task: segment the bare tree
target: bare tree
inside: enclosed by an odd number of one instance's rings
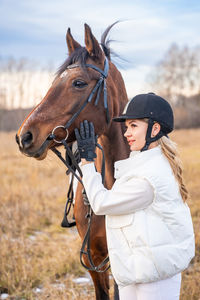
[[[184,128],[199,127],[200,125],[200,52],[200,47],[190,48],[186,46],[182,48],[173,43],[161,61],[156,64],[156,65],[147,79],[155,92],[170,101],[173,107],[175,115],[175,124],[176,128]]]
[[[28,107],[29,109],[37,104],[42,99],[49,87],[53,78],[53,68],[52,63],[45,67],[38,64],[25,58],[17,59],[17,60],[13,58],[3,59],[0,56],[0,130],[13,130],[14,127],[20,124],[24,117]]]
[[[191,49],[186,46],[182,48],[178,47],[176,44],[172,44],[162,60],[158,62],[150,76],[148,80],[151,84],[153,88],[153,90],[169,99],[175,103],[181,99],[181,96],[187,96],[194,95],[200,93],[200,47],[198,47]]]
[[[53,76],[53,70],[46,66],[45,68],[34,62],[23,58],[17,60],[11,57],[11,58],[3,60],[2,58],[0,61],[0,106],[9,109],[20,107],[29,107],[33,106],[42,99],[52,80]]]

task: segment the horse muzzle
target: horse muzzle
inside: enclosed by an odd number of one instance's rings
[[[16,141],[19,147],[19,150],[25,155],[29,157],[33,157],[37,159],[44,159],[46,156],[47,152],[50,147],[50,144],[52,144],[52,138],[51,140],[48,136],[47,138],[38,149],[35,150],[34,147],[33,136],[31,132],[29,131],[27,132],[21,136],[18,136],[18,134],[16,134]]]

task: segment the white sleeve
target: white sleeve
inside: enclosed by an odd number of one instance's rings
[[[100,173],[96,172],[95,168],[94,163],[92,163],[81,166],[83,176],[82,180],[85,188],[88,199],[93,210],[96,215],[120,215],[125,214],[132,213],[138,210],[143,209],[150,205],[154,198],[154,189],[147,179],[143,178],[134,177],[129,180],[124,181],[116,180],[111,190],[107,190],[102,183],[102,178]]]

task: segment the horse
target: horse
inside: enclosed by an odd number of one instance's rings
[[[115,23],[108,27],[102,35],[100,44],[96,39],[88,25],[84,23],[85,35],[85,46],[83,47],[73,38],[70,28],[67,29],[66,39],[68,50],[68,56],[57,72],[51,86],[42,100],[30,113],[25,119],[19,129],[16,135],[16,139],[21,152],[27,156],[42,160],[46,157],[48,150],[58,148],[60,140],[64,139],[70,145],[76,141],[74,129],[79,128],[80,122],[87,120],[94,123],[95,132],[98,136],[98,143],[104,148],[105,162],[105,180],[104,184],[107,189],[111,189],[114,182],[114,163],[119,160],[127,158],[129,154],[128,146],[125,142],[123,125],[117,122],[112,122],[112,118],[121,114],[128,100],[124,82],[120,72],[111,60],[111,51],[109,47],[109,43],[108,34]],[[105,216],[95,216],[94,214],[90,231],[91,237],[91,255],[95,264],[99,264],[107,255],[107,250],[105,226]],[[75,198],[74,213],[77,229],[81,239],[83,240],[87,229],[87,220],[85,216],[87,212],[87,208],[84,204],[82,192],[83,186],[78,182]],[[109,271],[97,272],[89,270],[94,284],[96,300],[105,300],[109,299]],[[95,163],[97,171],[101,172],[102,156],[101,151],[97,148],[97,156]],[[97,90],[96,86],[99,81],[104,84],[103,88]],[[86,266],[90,266],[88,259],[85,255],[84,260]],[[51,137],[53,129],[56,134],[56,138],[52,139]],[[69,125],[67,129],[65,125],[68,121]],[[91,97],[91,91],[94,91]]]

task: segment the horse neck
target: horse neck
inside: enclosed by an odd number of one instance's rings
[[[114,163],[119,160],[125,159],[129,156],[130,150],[128,144],[124,137],[124,133],[121,124],[117,122],[111,122],[111,124],[104,134],[100,136],[99,140],[104,150],[106,170],[105,184],[107,188],[111,188],[114,182]],[[113,103],[110,107],[111,111],[110,111],[112,116],[119,116],[122,112],[128,100],[128,98],[123,78],[122,78],[121,74],[114,64],[110,63],[111,82],[110,83],[113,87],[112,91],[109,95],[110,103]],[[99,154],[97,160],[100,164],[101,160]]]
[[[101,135],[98,141],[101,145],[103,147],[105,159],[105,172],[106,170],[105,183],[106,187],[109,189],[111,188],[114,182],[114,163],[119,160],[127,158],[130,152],[128,145],[125,140],[123,134],[121,125],[117,123],[113,122],[109,129],[105,134]],[[98,150],[97,155],[97,164],[96,162],[97,169],[100,173],[102,158],[102,157],[99,150]]]

